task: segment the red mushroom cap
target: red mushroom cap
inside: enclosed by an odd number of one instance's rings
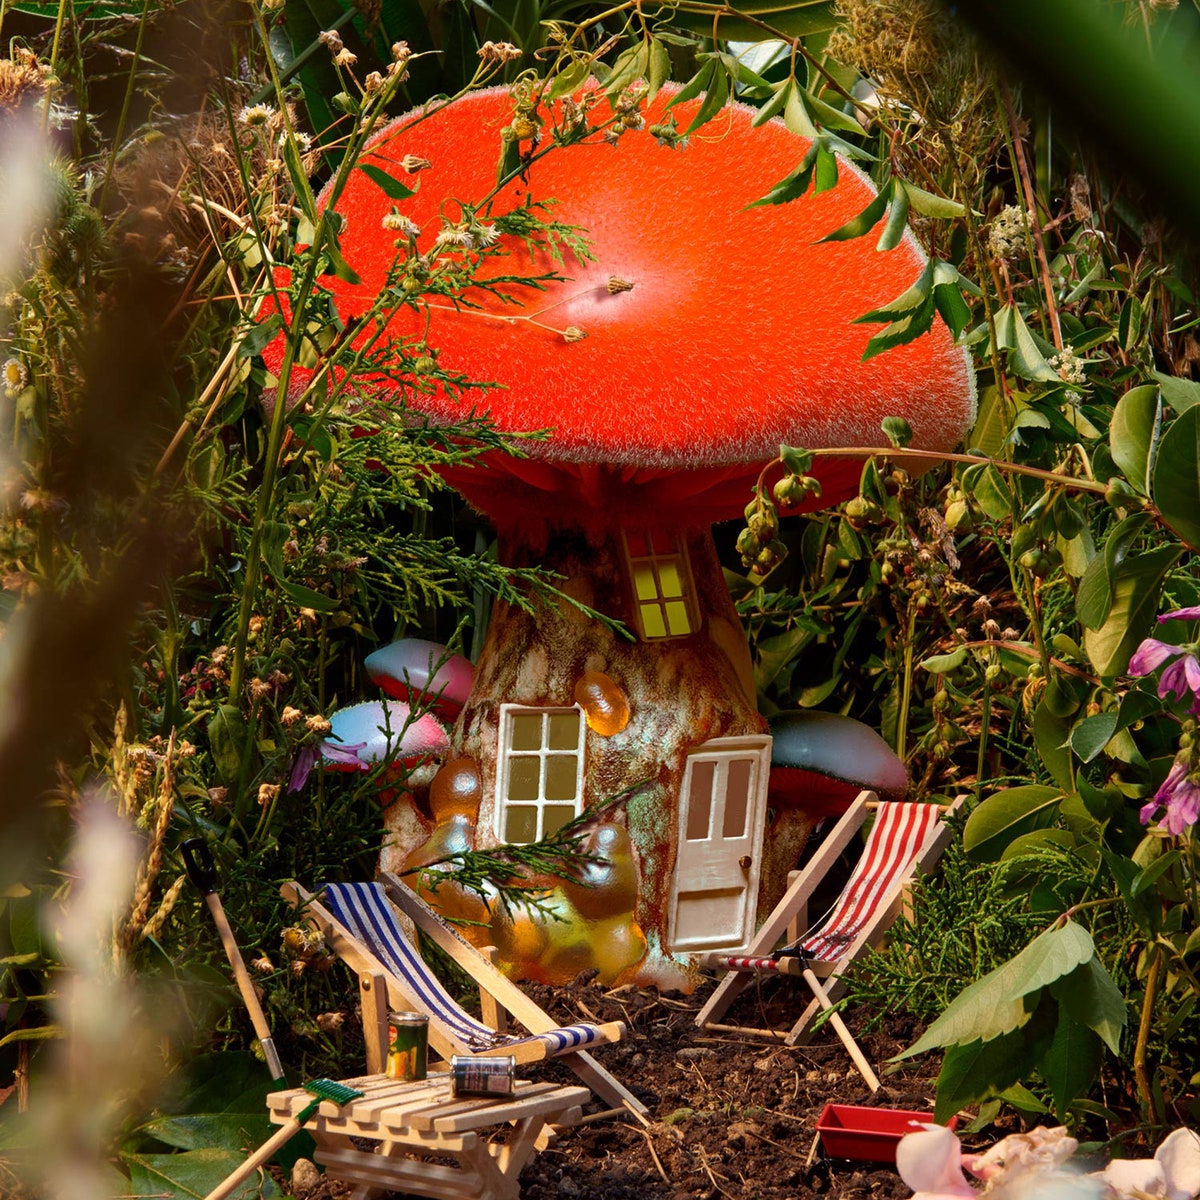
[[[854,324],[855,319],[899,296],[919,275],[926,258],[909,232],[891,252],[876,252],[874,237],[822,243],[818,240],[860,212],[876,195],[866,176],[843,161],[836,187],[789,204],[748,208],[798,165],[809,145],[775,120],[752,130],[753,109],[735,104],[680,150],[661,147],[646,131],[626,133],[615,148],[601,143],[552,150],[494,199],[492,212],[507,212],[528,198],[557,201],[554,218],[586,229],[597,260],[564,264],[571,281],[515,290],[523,309],[474,289],[480,312],[457,312],[435,296],[427,338],[446,370],[503,386],[461,398],[439,390],[407,397],[410,408],[438,423],[454,423],[475,406],[505,432],[553,428],[551,440],[526,444],[528,460],[492,454],[488,468],[457,473],[452,482],[493,517],[546,515],[546,493],[571,493],[585,505],[605,507],[608,518],[666,510],[699,524],[735,515],[748,500],[748,485],[783,442],[806,447],[877,445],[882,418],[902,415],[913,426],[915,447],[949,449],[961,439],[974,413],[974,385],[968,357],[941,323],[919,340],[862,362],[864,347],[878,326]],[[502,128],[513,116],[507,91],[493,88],[448,105],[417,125],[400,117],[373,142],[371,161],[418,191],[395,207],[421,228],[417,248],[427,253],[442,227],[442,215],[460,216],[450,197],[475,205],[494,185]],[[380,227],[393,202],[365,174],[357,172],[338,205],[347,222],[341,248],[363,283],[332,283],[343,318],[365,311],[384,282],[397,235]],[[860,463],[818,460],[826,504],[856,490]],[[549,270],[551,261],[508,238],[511,254],[486,263],[484,275]],[[388,333],[412,337],[424,331],[425,315],[406,307],[394,317]],[[647,125],[663,119],[673,88],[666,87],[649,107]],[[410,153],[433,163],[415,178],[397,164]],[[685,129],[699,101],[672,109]],[[609,295],[610,276],[631,282],[632,290]],[[554,328],[495,319],[525,314]],[[571,343],[559,333],[573,325],[587,337]]]

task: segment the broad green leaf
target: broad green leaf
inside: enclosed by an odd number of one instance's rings
[[[1094,955],[1094,946],[1088,932],[1073,921],[1069,920],[1041,934],[1010,960],[965,988],[927,1029],[919,1040],[896,1058],[903,1059],[934,1048],[966,1045],[978,1041],[986,1042],[1019,1028],[1028,1022],[1036,1005],[1036,994],[1070,973]],[[1035,998],[1034,1004],[1026,1005],[1026,997]]]
[[[814,195],[830,190],[837,185],[839,176],[838,157],[827,147],[824,138],[815,143],[817,150],[813,191]]]
[[[798,86],[789,90],[783,108],[783,120],[789,131],[800,137],[812,140],[819,139],[819,131],[809,115],[802,89]]]
[[[951,218],[965,215],[966,210],[964,206],[948,199],[925,191],[906,181],[901,181],[901,186],[906,194],[909,205],[917,212],[932,218]]]
[[[1180,415],[1194,406],[1200,405],[1200,383],[1157,372],[1151,372],[1161,388],[1163,399]]]
[[[1118,716],[1117,711],[1108,711],[1086,718],[1075,725],[1070,734],[1070,744],[1072,749],[1084,763],[1090,762],[1102,752],[1116,731]]]
[[[776,682],[784,671],[795,665],[797,656],[814,638],[814,631],[797,625],[783,632],[759,641],[756,646],[757,651],[754,672],[756,685],[761,692]]]
[[[666,108],[668,110],[678,104],[694,99],[709,88],[717,71],[716,59],[706,55],[696,74],[682,86],[675,96],[668,101]],[[636,53],[637,47],[623,53],[618,62],[624,58],[626,54]],[[608,91],[612,95],[613,89],[611,83]],[[635,71],[631,79],[637,76]]]
[[[591,65],[586,58],[578,58],[566,64],[553,78],[548,91],[548,99],[555,100],[573,93],[583,85],[591,73]]]
[[[1093,956],[1069,975],[1052,985],[1051,992],[1060,1005],[1074,1020],[1095,1032],[1114,1054],[1119,1054],[1121,1034],[1127,1020],[1127,1010],[1125,1000],[1119,988],[1098,958]]]
[[[1109,447],[1114,461],[1124,474],[1129,483],[1141,494],[1148,495],[1150,490],[1151,472],[1161,427],[1161,407],[1159,389],[1156,385],[1144,385],[1130,389],[1122,396],[1114,409],[1109,428]]]
[[[1055,783],[1065,792],[1074,788],[1073,762],[1068,743],[1070,731],[1070,721],[1054,713],[1043,698],[1034,712],[1032,726],[1034,745],[1041,760],[1046,767]]]
[[[947,1051],[937,1080],[934,1117],[937,1122],[946,1122],[965,1106],[983,1101],[1009,1087],[1031,1072],[1049,1043],[1045,1019],[988,1041],[951,1046]]]
[[[356,167],[381,189],[389,199],[398,200],[407,199],[415,194],[416,189],[408,187],[395,178],[386,171],[376,166],[360,162]]]
[[[1143,306],[1136,296],[1130,296],[1123,305],[1120,312],[1118,322],[1118,338],[1121,348],[1126,351],[1133,350],[1141,336],[1143,321]]]
[[[1135,898],[1153,887],[1160,877],[1180,860],[1180,853],[1178,849],[1173,849],[1161,855],[1139,872],[1132,882],[1130,889],[1130,895]]]
[[[772,86],[773,93],[771,97],[755,114],[751,122],[752,126],[757,127],[762,125],[771,119],[780,115],[789,98],[791,91],[798,85],[795,79],[790,77]]]
[[[890,444],[895,448],[902,449],[910,444],[913,434],[912,427],[904,417],[888,416],[881,423],[882,430]]]
[[[685,0],[680,5],[643,6],[642,13],[667,19],[671,25],[681,27],[707,38],[715,36],[720,40],[739,41],[760,41],[765,37],[762,22],[786,38],[804,38],[830,30],[837,23],[832,0],[793,0],[789,3],[779,0],[740,0],[736,6],[718,14],[715,35],[712,4],[689,3]]]
[[[1063,793],[1062,789],[1041,785],[1024,785],[998,792],[984,800],[970,815],[963,829],[963,848],[968,855],[978,861],[996,861],[1009,843],[1020,834],[1049,825],[1053,820]]]
[[[933,298],[938,312],[949,329],[954,339],[957,340],[973,318],[971,312],[956,284],[937,284],[933,290]]]
[[[931,656],[921,661],[920,666],[932,674],[941,674],[950,672],[957,669],[967,660],[968,652],[965,647],[960,647],[950,653]]]
[[[725,105],[729,97],[730,89],[730,78],[717,62],[714,66],[711,84],[704,97],[692,121],[684,132],[689,134],[702,126],[715,117]]]
[[[278,312],[274,312],[263,321],[253,326],[240,343],[237,352],[239,357],[247,358],[259,354],[283,327],[284,323],[282,315]]]
[[[133,1196],[169,1200],[202,1200],[243,1162],[245,1154],[236,1150],[202,1149],[175,1154],[126,1154],[124,1159],[130,1170],[130,1184]],[[229,1200],[248,1200],[259,1197],[275,1197],[281,1195],[277,1186],[266,1170],[259,1170],[229,1194]]]
[[[1200,551],[1200,406],[1193,406],[1179,415],[1162,436],[1153,470],[1153,499],[1164,521],[1193,551]]]
[[[782,443],[779,448],[780,459],[788,472],[797,475],[805,475],[811,470],[814,459],[813,452],[794,447]]]
[[[1076,598],[1076,615],[1085,629],[1099,629],[1107,619],[1114,601],[1117,569],[1124,560],[1128,551],[1149,521],[1148,514],[1136,513],[1122,520],[1111,530],[1100,553],[1096,554],[1081,579]]]
[[[1055,828],[1044,828],[1020,835],[1011,842],[1001,856],[1001,863],[1011,863],[1027,855],[1035,854],[1053,847],[1069,850],[1075,846],[1075,838],[1068,830]]]
[[[210,718],[207,725],[207,734],[211,756],[219,778],[225,784],[233,783],[238,777],[246,745],[246,731],[245,720],[240,710],[235,705],[220,705]]]
[[[1164,578],[1183,552],[1180,546],[1166,546],[1123,561],[1115,570],[1113,602],[1107,618],[1098,629],[1084,629],[1084,649],[1095,670],[1106,679],[1124,672],[1136,647],[1150,629],[1159,605],[1159,599]]]
[[[653,101],[664,83],[671,77],[671,66],[669,54],[665,45],[658,38],[652,38],[649,43],[648,60],[646,79],[649,89],[647,96],[648,101]],[[586,61],[582,64],[586,68]]]
[[[1058,384],[1061,380],[1057,373],[1050,367],[1019,310],[1011,303],[1004,306],[996,315],[997,339],[1000,347],[1009,351],[1009,365],[1016,374],[1025,379]]]
[[[851,116],[834,107],[810,91],[805,90],[806,104],[811,115],[826,129],[836,129],[861,136],[863,132],[862,126]]]
[[[1040,1072],[1050,1088],[1055,1112],[1060,1120],[1065,1119],[1068,1107],[1077,1096],[1085,1095],[1095,1081],[1100,1068],[1102,1056],[1100,1040],[1092,1030],[1064,1015],[1060,1016],[1051,1044],[1039,1063]]]
[[[211,1113],[194,1113],[177,1116],[165,1116],[152,1121],[142,1127],[142,1131],[167,1145],[180,1149],[189,1150],[212,1148],[237,1150],[249,1143],[265,1141],[272,1131],[265,1104],[265,1091],[260,1099],[259,1111],[252,1113],[238,1111]]]
[[[1011,999],[1033,994],[1063,978],[1094,956],[1094,944],[1088,931],[1069,918],[1060,925],[1041,934],[1022,951],[996,972],[999,977],[1005,978]]]

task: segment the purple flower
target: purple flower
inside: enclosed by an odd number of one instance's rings
[[[1185,700],[1190,696],[1195,700],[1191,712],[1200,715],[1200,660],[1197,656],[1197,644],[1175,645],[1152,638],[1145,638],[1130,659],[1128,670],[1131,675],[1142,676],[1149,674],[1168,663],[1159,680],[1158,693],[1162,699]],[[1192,606],[1158,616],[1159,623],[1169,620],[1200,620],[1200,606]]]
[[[1171,834],[1179,834],[1195,824],[1200,815],[1200,771],[1190,771],[1187,752],[1177,758],[1163,783],[1152,800],[1141,809],[1140,816],[1142,824],[1148,824],[1154,817],[1161,806],[1166,808],[1164,827]]]
[[[352,767],[365,771],[370,767],[358,756],[358,752],[364,748],[367,743],[359,743],[344,745],[324,740],[317,745],[309,745],[301,748],[296,757],[289,779],[288,793],[293,793],[301,790],[307,781],[311,772],[319,760]]]

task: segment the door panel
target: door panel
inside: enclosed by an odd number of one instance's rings
[[[681,788],[679,824],[681,835],[671,896],[669,947],[674,952],[742,948],[753,934],[762,842],[770,742],[769,737],[716,739],[697,748],[688,759]]]

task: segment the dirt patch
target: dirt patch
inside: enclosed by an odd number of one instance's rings
[[[817,1118],[827,1102],[930,1110],[936,1062],[906,1065],[888,1074],[887,1060],[915,1040],[920,1028],[905,1014],[886,1014],[878,1028],[867,1030],[872,1015],[852,1008],[843,1015],[886,1086],[872,1095],[830,1028],[820,1030],[809,1045],[798,1047],[698,1029],[693,1021],[712,985],[691,996],[626,987],[610,990],[582,977],[566,988],[527,987],[533,998],[559,1022],[623,1020],[631,1029],[627,1041],[597,1051],[597,1057],[650,1108],[647,1126],[630,1117],[593,1120],[563,1132],[555,1145],[534,1158],[520,1178],[524,1200],[714,1200],[722,1196],[746,1200],[804,1200],[815,1196],[888,1200],[912,1195],[890,1167],[826,1157],[819,1145],[812,1156]],[[767,978],[738,1001],[724,1023],[786,1029],[805,1000],[795,979]],[[576,1083],[575,1077],[558,1062],[538,1068],[537,1075]],[[347,1193],[324,1182],[302,1200],[324,1200]]]

